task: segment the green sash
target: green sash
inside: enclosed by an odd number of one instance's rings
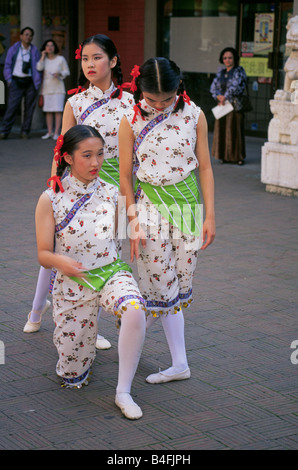
[[[120,187],[119,168],[119,159],[117,158],[110,158],[104,160],[102,167],[99,173],[99,177],[104,181],[109,183],[115,186]]]
[[[71,277],[70,278],[79,284],[91,289],[95,291],[99,291],[103,288],[106,283],[113,275],[119,271],[126,271],[133,272],[130,266],[119,258],[118,257],[117,261],[111,263],[111,264],[88,271],[85,272],[85,278]]]
[[[148,183],[137,181],[137,182],[151,201],[156,207],[163,217],[170,223],[184,233],[196,236],[200,236],[202,228],[202,219],[203,215],[202,210],[202,206],[200,203],[200,196],[196,178],[193,170],[190,175],[184,180],[176,184],[164,186],[154,186]]]

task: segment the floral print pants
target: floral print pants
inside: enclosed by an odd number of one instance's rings
[[[144,302],[140,293],[138,286],[131,273],[124,271],[118,271],[104,286],[99,293],[81,285],[81,298],[74,300],[66,299],[63,290],[63,282],[57,282],[53,294],[53,316],[55,324],[54,337],[54,343],[57,349],[59,359],[56,366],[56,372],[58,376],[68,380],[83,376],[90,368],[95,358],[96,352],[95,348],[97,332],[97,314],[100,306],[109,313],[116,314],[120,319],[122,314],[126,309],[125,304],[130,303],[140,310],[141,314],[141,307]]]
[[[193,275],[196,267],[198,251],[200,244],[199,238],[194,236],[185,234],[171,225],[159,214],[157,210],[150,202],[147,196],[142,192],[139,201],[138,199],[139,218],[141,225],[147,236],[145,249],[140,243],[140,255],[137,261],[139,280],[139,287],[143,297],[146,301],[147,315],[149,311],[155,317],[163,314],[172,313],[176,313],[181,304],[186,308],[192,299],[192,285]]]

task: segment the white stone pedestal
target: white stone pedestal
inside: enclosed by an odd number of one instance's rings
[[[274,96],[274,100],[270,100],[270,108],[273,115],[268,127],[268,141],[262,148],[261,173],[261,182],[266,184],[266,190],[272,192],[276,192],[280,194],[298,196],[298,108],[297,95],[298,73],[298,15],[289,19],[287,26],[287,41],[286,46],[292,50],[284,66],[285,75],[284,86],[283,90],[277,90]]]
[[[261,182],[266,184],[266,191],[279,193],[280,194],[298,197],[298,146],[285,144],[274,142],[266,142],[262,148],[261,175]]]

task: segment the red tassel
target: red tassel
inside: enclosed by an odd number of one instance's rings
[[[78,86],[78,87],[67,91],[67,94],[75,94],[73,93],[78,94],[80,92],[82,92],[86,90],[84,87],[80,86]]]
[[[182,96],[184,102],[185,102],[190,105],[191,104],[190,99],[185,90],[182,95],[181,93],[180,96]]]
[[[75,59],[81,59],[81,55],[82,45],[80,44],[78,49],[76,49],[75,54]]]
[[[123,90],[125,88],[129,88],[131,87],[131,83],[129,82],[124,82],[126,83],[121,84],[123,85],[117,86],[117,90],[114,91],[111,95],[112,98],[116,93],[118,89],[119,91],[120,89],[120,92],[117,98],[120,99],[122,98]]]
[[[143,120],[145,120],[145,119],[141,113],[141,105],[138,103],[134,105],[133,108],[135,112],[132,120],[132,123],[133,125],[136,119],[138,114],[140,114]]]
[[[136,78],[140,75],[139,68],[141,68],[137,65],[135,65],[130,74],[133,78],[133,79],[131,83],[131,91],[134,92],[138,89],[137,88],[135,82]]]
[[[56,193],[56,185],[57,183],[60,189],[62,193],[64,190],[61,182],[61,178],[59,176],[55,175],[54,176],[48,179],[47,182],[48,187],[52,187],[54,192]],[[54,183],[53,186],[49,182],[53,180]]]
[[[182,92],[184,93],[180,93],[176,102],[174,109],[176,109],[178,105],[180,98],[182,98],[184,102],[185,102],[190,105],[191,104],[189,96],[186,93],[186,91]]]

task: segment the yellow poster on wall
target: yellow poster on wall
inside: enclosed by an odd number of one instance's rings
[[[240,65],[243,67],[245,71],[247,76],[256,77],[267,77],[269,78],[273,76],[273,70],[268,68],[268,58],[266,57],[241,57],[240,61]]]
[[[274,13],[256,13],[255,16],[254,44],[254,54],[261,55],[266,55],[273,50],[273,41],[274,19]]]

